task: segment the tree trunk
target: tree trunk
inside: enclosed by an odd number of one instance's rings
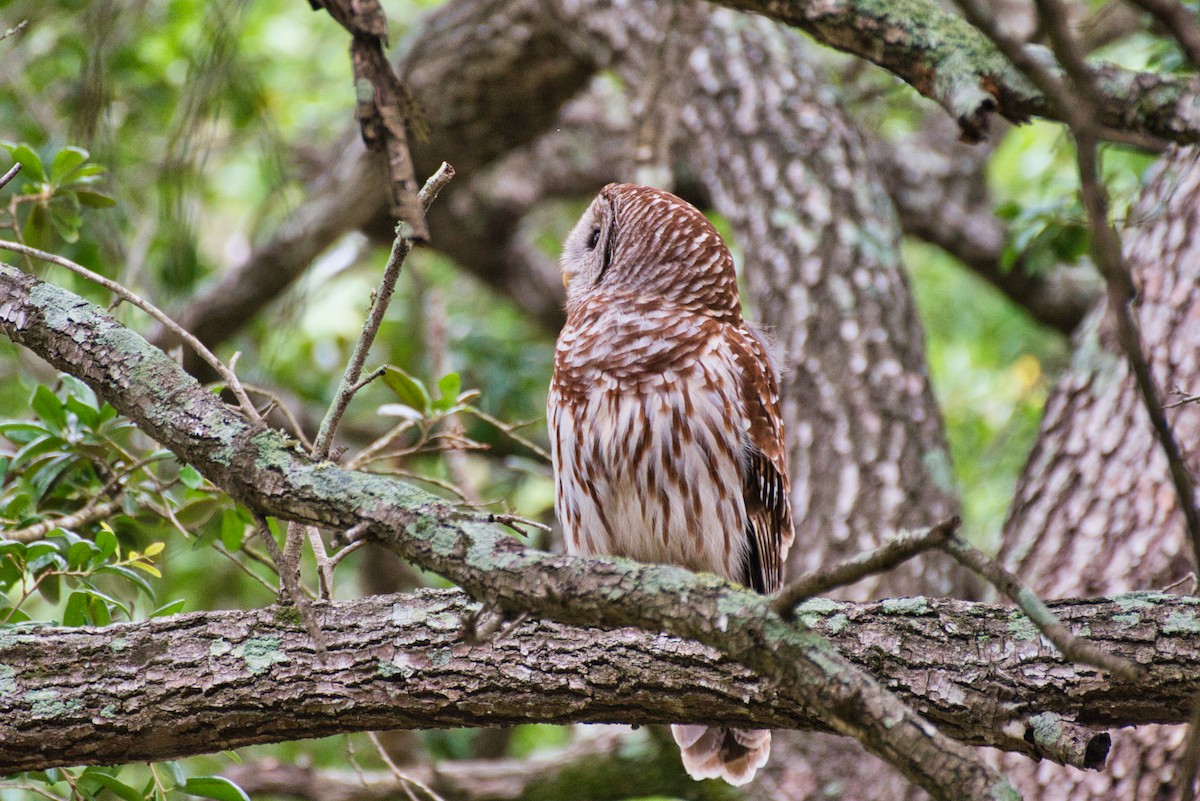
[[[1195,569],[1165,460],[1128,368],[1099,308],[1078,335],[1072,364],[1049,398],[1038,438],[1020,481],[1005,528],[1001,555],[1035,590],[1047,597],[1082,596],[1171,586]],[[1124,235],[1124,257],[1140,293],[1134,307],[1155,379],[1166,400],[1174,388],[1195,395],[1200,388],[1200,149],[1189,147],[1165,156],[1130,216]],[[1115,734],[1110,768],[1097,775],[1004,759],[1004,769],[1031,799],[1153,799],[1173,797],[1178,791],[1177,765],[1184,736],[1184,727],[1151,726]],[[1200,407],[1191,402],[1171,410],[1168,417],[1192,475],[1200,468]]]

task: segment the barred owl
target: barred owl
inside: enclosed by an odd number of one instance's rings
[[[731,254],[714,228],[698,210],[670,193],[631,184],[610,184],[601,191],[565,241],[562,263],[567,294],[567,322],[557,342],[548,411],[556,487],[556,509],[570,554],[618,556],[712,572],[766,594],[780,588],[784,561],[793,538],[784,442],[776,378],[763,339],[743,320]],[[672,729],[686,769],[694,779],[721,777],[733,784],[747,783],[770,756],[770,732],[676,724]]]

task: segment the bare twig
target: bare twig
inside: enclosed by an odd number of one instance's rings
[[[28,25],[28,20],[23,20],[12,28],[5,30],[0,36],[0,41],[1,41],[22,31]]]
[[[1196,13],[1187,9],[1177,0],[1128,0],[1133,4],[1148,12],[1171,32],[1188,59],[1195,68],[1200,69],[1200,27],[1197,23]]]
[[[0,188],[2,188],[12,181],[22,169],[22,165],[18,162],[15,162],[0,178]],[[1,40],[4,37],[0,37]]]
[[[211,367],[220,375],[237,398],[243,411],[254,424],[262,424],[262,420],[236,375],[229,369],[196,338],[154,305],[122,285],[90,270],[67,258],[11,241],[0,240],[0,250],[7,250],[61,266],[99,285],[141,309],[185,342]]]
[[[783,618],[789,620],[794,619],[796,606],[805,600],[834,588],[851,584],[869,575],[890,570],[911,558],[928,550],[940,547],[950,535],[956,532],[961,523],[961,518],[954,516],[930,528],[920,531],[902,533],[884,542],[880,547],[827,568],[811,572],[794,581],[782,590],[772,603],[773,610]]]
[[[412,238],[401,231],[398,225],[397,234],[386,266],[369,313],[329,410],[322,422],[314,442],[313,455],[319,459],[327,458],[337,426],[352,398],[368,353],[380,326],[394,290],[403,263],[413,244]],[[444,162],[437,172],[428,179],[419,196],[422,205],[427,208],[440,191],[454,175],[454,169]]]
[[[322,7],[353,36],[350,48],[357,99],[357,112],[363,140],[371,151],[386,151],[389,174],[389,193],[392,215],[400,219],[404,229],[403,237],[424,242],[430,239],[423,206],[418,197],[415,171],[408,145],[406,126],[414,108],[413,98],[385,55],[386,19],[379,2],[355,2],[351,0],[309,0],[314,8]]]
[[[363,547],[367,544],[367,540],[357,540],[351,542],[332,554],[329,558],[328,562],[331,572],[345,558]]]
[[[1104,669],[1123,679],[1135,680],[1145,673],[1143,669],[1128,660],[1106,653],[1087,640],[1074,636],[1037,595],[998,562],[967,543],[956,532],[947,537],[941,548],[960,563],[986,580],[1016,604],[1045,636],[1068,659]]]
[[[394,777],[398,780],[411,800],[416,801],[410,787],[416,787],[428,798],[434,801],[443,801],[442,797],[424,783],[401,771],[389,755],[375,732],[365,732],[377,750],[380,757]]]
[[[47,520],[19,529],[7,532],[0,531],[0,539],[27,543],[42,539],[51,531],[57,528],[71,529],[110,517],[120,511],[122,507],[119,502],[111,501],[85,507],[74,513]]]
[[[499,523],[504,525],[514,530],[523,535],[527,534],[519,527],[526,526],[547,533],[552,533],[552,527],[548,525],[522,517],[518,515],[507,513],[494,513],[486,515],[488,522]]]
[[[250,393],[261,395],[268,399],[271,404],[261,413],[265,416],[269,414],[272,409],[278,409],[286,420],[292,432],[305,448],[311,451],[312,447],[312,442],[305,434],[299,421],[292,411],[275,392],[269,389],[258,385],[250,384],[244,384],[245,389]]]
[[[255,513],[254,518],[259,536],[275,564],[280,578],[282,587],[299,613],[306,630],[313,641],[318,653],[324,653],[326,649],[326,639],[318,624],[308,597],[304,592],[295,573],[285,567],[285,558],[269,528],[266,518]]]
[[[547,463],[551,461],[549,453],[537,444],[516,432],[516,427],[498,419],[475,407],[467,407],[464,411],[477,417],[494,426],[516,442],[522,445],[534,453]]]

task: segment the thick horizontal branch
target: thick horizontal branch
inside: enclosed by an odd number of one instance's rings
[[[494,641],[464,643],[462,627],[479,606],[458,591],[428,591],[315,606],[328,651],[320,657],[293,608],[198,613],[99,628],[26,628],[5,633],[0,649],[0,773],[68,765],[168,759],[248,745],[366,730],[506,725],[527,722],[697,723],[825,730],[826,726],[792,695],[708,646],[633,628],[601,630],[530,619]],[[1150,674],[1137,685],[1109,681],[1094,669],[1070,665],[1018,615],[1006,607],[913,597],[866,604],[811,600],[799,613],[852,661],[873,673],[946,732],[963,741],[1096,768],[1107,754],[1108,726],[1184,721],[1200,667],[1200,600],[1160,594],[1133,595],[1058,603],[1055,612],[1109,651],[1147,665]]]
[[[99,395],[233,497],[259,513],[336,529],[357,528],[424,568],[450,578],[470,594],[500,608],[579,625],[633,626],[705,642],[794,694],[834,732],[852,737],[938,798],[982,799],[1013,795],[1011,787],[967,747],[947,737],[805,627],[788,624],[770,610],[767,599],[710,575],[697,575],[678,567],[553,555],[527,548],[495,527],[470,520],[438,498],[384,476],[352,472],[326,462],[316,463],[280,432],[251,425],[181,370],[171,359],[98,308],[75,295],[8,266],[0,265],[0,326],[9,338],[88,383]]]
[[[882,3],[859,0],[830,0],[808,3],[791,0],[717,0],[721,5],[762,14],[806,31],[822,44],[862,57],[888,70],[943,107],[958,123],[965,139],[978,140],[985,136],[993,112],[1016,123],[1035,117],[1061,119],[1060,111],[1018,71],[986,36],[962,18],[930,0],[904,0]],[[1097,117],[1101,125],[1181,143],[1200,142],[1200,79],[1124,70],[1109,64],[1094,68],[1098,100]],[[1053,65],[1053,56],[1044,47],[1029,47],[1037,60]]]

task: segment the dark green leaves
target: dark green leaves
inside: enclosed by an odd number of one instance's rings
[[[48,171],[38,153],[26,143],[0,142],[14,160],[22,165],[22,182],[17,204],[30,207],[21,231],[25,243],[35,247],[45,247],[53,243],[53,234],[66,243],[76,243],[83,223],[82,208],[107,208],[115,205],[116,200],[93,187],[103,178],[105,171],[102,166],[88,162],[89,152],[73,145],[61,148],[53,155]]]

